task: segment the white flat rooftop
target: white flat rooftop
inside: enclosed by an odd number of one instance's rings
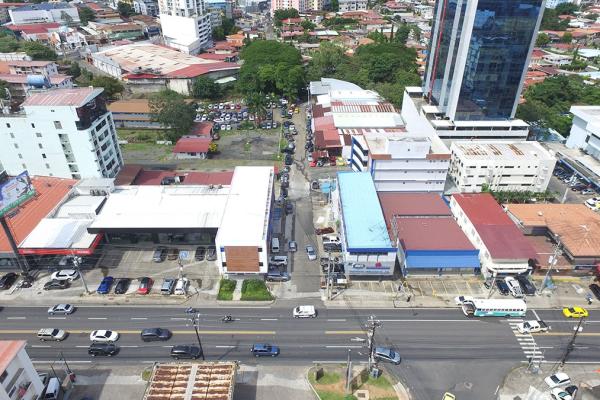
[[[466,159],[479,160],[504,160],[508,161],[525,158],[531,160],[550,160],[555,158],[537,142],[529,141],[476,141],[472,142],[464,141],[453,142],[451,148],[453,152],[458,154]]]
[[[255,245],[258,241],[265,240],[267,236],[273,190],[274,174],[274,167],[244,166],[238,166],[235,170],[231,184],[231,189],[227,201],[224,214],[217,235],[217,242],[229,245]]]
[[[372,113],[334,113],[333,116],[335,127],[339,129],[350,128],[393,128],[397,127],[401,128],[404,127],[404,122],[399,113],[388,113],[374,112]]]
[[[62,204],[54,216],[54,218],[73,218],[94,219],[97,211],[105,200],[104,196],[84,196],[77,196]]]
[[[150,229],[157,228],[218,228],[221,222],[230,189],[229,186],[217,187],[187,185],[185,186],[134,186],[120,187],[110,194],[103,209],[89,228],[99,230],[144,228]]]
[[[27,249],[87,249],[92,245],[98,234],[91,234],[86,231],[93,220],[89,219],[53,218],[43,218],[35,228],[19,245],[20,248]]]

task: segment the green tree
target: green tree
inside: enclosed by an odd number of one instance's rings
[[[219,85],[212,79],[206,76],[198,76],[193,82],[193,95],[195,98],[208,99],[215,99],[219,97],[221,93]]]
[[[562,3],[558,5],[557,5],[555,9],[556,13],[559,15],[575,15],[575,13],[579,10],[578,6],[572,3]]]
[[[262,119],[266,116],[267,108],[267,103],[266,96],[261,91],[256,93],[252,93],[248,94],[245,98],[245,102],[248,108],[248,111],[256,116],[258,120]],[[255,126],[258,122],[260,121],[255,121]]]
[[[117,10],[119,14],[123,17],[127,18],[132,15],[134,14],[134,10],[132,6],[130,4],[120,1],[119,1],[117,5]]]
[[[339,10],[339,0],[331,0],[331,10],[335,12],[338,12]]]
[[[166,134],[166,138],[174,143],[182,136],[189,133],[194,124],[196,113],[195,107],[193,104],[186,102],[183,96],[171,90],[164,90],[160,92],[152,94],[149,99],[149,103],[153,120],[161,124],[162,127],[167,130]]]
[[[94,11],[88,7],[80,7],[78,11],[82,27],[83,26],[85,26],[91,21],[95,21],[96,17],[96,15]]]
[[[551,40],[550,41],[550,37],[547,34],[542,32],[543,33],[539,33],[536,40],[536,46],[541,47],[543,47],[549,44]]]
[[[545,30],[564,31],[568,26],[569,20],[559,20],[559,14],[556,9],[545,8],[540,28],[540,30]]]
[[[25,42],[21,42],[19,46],[19,50],[24,52],[35,60],[53,61],[57,59],[57,55],[54,50],[40,43],[40,42],[27,41]]]
[[[273,18],[274,20],[275,26],[280,27],[282,26],[282,21],[289,18],[299,18],[299,11],[293,8],[288,8],[290,9],[281,9],[275,10]]]
[[[407,24],[403,22],[398,28],[396,33],[394,37],[394,41],[400,44],[405,45],[409,37],[412,28]]]
[[[382,32],[378,31],[372,31],[368,33],[367,38],[371,39],[377,43],[385,43],[389,41],[387,36],[385,36]]]
[[[341,47],[331,42],[322,42],[319,47],[319,49],[311,53],[312,58],[308,66],[308,80],[318,80],[322,77],[332,77],[336,74],[337,68],[340,65],[347,62],[348,57],[344,53],[344,49]]]
[[[212,29],[212,36],[213,40],[217,41],[221,41],[225,40],[225,35],[224,30],[222,26],[219,26]]]
[[[307,19],[304,19],[301,23],[302,28],[307,31],[313,31],[316,27],[316,25],[314,23]]]
[[[20,47],[20,43],[13,37],[15,36],[1,36],[0,39],[0,53],[8,53],[18,51]]]
[[[562,43],[571,43],[573,39],[572,33],[568,32],[565,32],[560,39]]]
[[[107,76],[96,76],[91,80],[90,84],[95,87],[100,87],[104,88],[104,92],[108,98],[115,98],[119,95],[124,91],[124,86],[120,81],[115,78]]]
[[[223,29],[225,35],[229,35],[237,33],[241,28],[235,25],[235,21],[232,19],[228,18],[224,18],[222,21],[222,25],[221,26]]]
[[[9,95],[8,97],[7,89],[9,89],[9,83],[3,80],[0,80],[0,99],[4,99],[2,100],[8,99]]]
[[[74,78],[74,79],[78,78],[81,74],[81,69],[77,61],[73,61],[70,66],[68,72],[68,74]]]

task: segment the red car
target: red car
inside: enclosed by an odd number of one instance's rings
[[[315,230],[315,234],[318,235],[334,233],[334,229],[331,227],[327,227],[323,228],[316,228]]]
[[[140,283],[137,292],[139,294],[145,295],[149,293],[153,284],[153,280],[148,277],[144,277],[140,279]]]

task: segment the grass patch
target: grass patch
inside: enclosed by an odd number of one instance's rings
[[[221,279],[220,284],[217,300],[232,300],[233,298],[233,293],[236,287],[236,285],[237,281],[233,280],[225,279]]]
[[[385,376],[381,375],[377,378],[369,377],[368,381],[364,384],[362,385],[367,385],[374,386],[380,388],[389,389],[393,390],[392,384],[387,380]]]
[[[141,374],[141,379],[147,382],[150,378],[152,373],[152,368],[148,368],[144,370],[143,370]]]
[[[242,289],[241,300],[252,301],[266,301],[273,300],[273,297],[267,288],[265,283],[263,280],[255,279],[247,279],[243,281]]]
[[[338,373],[330,372],[325,372],[324,374],[316,383],[325,385],[338,383],[340,381],[341,377]]]
[[[160,145],[153,143],[129,143],[120,146],[127,151],[149,151],[159,149],[166,154],[171,153],[174,146],[172,145]]]
[[[336,393],[317,390],[317,394],[318,393],[321,400],[357,400],[356,396],[350,395],[345,395]]]
[[[153,143],[157,140],[161,140],[164,135],[164,131],[156,129],[117,129],[119,139],[126,140],[136,143],[145,142],[149,142]]]

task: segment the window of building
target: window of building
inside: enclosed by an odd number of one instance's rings
[[[14,143],[14,146],[17,150],[19,147],[17,143]]]
[[[9,128],[11,127],[10,123],[6,123],[6,127]]]
[[[21,153],[18,153],[18,157],[19,159],[23,159],[23,157]]]
[[[27,167],[25,163],[22,164],[23,169],[27,169]]]
[[[14,140],[15,136],[14,133],[9,133],[11,138],[13,138]]]
[[[5,370],[4,373],[3,371],[1,375],[0,373],[0,384],[2,384],[8,375],[8,374]]]
[[[38,143],[39,148],[42,149],[43,149],[43,145],[40,143]]]
[[[45,153],[42,153],[42,158],[46,159],[47,158]]]
[[[36,137],[41,138],[42,136],[43,135],[39,132],[36,132]]]
[[[35,128],[35,124],[33,123],[31,123],[31,127],[34,128]]]
[[[49,164],[47,162],[45,165],[47,169],[50,169],[51,168]]]
[[[60,121],[54,121],[54,125],[55,129],[62,129],[62,125]]]

